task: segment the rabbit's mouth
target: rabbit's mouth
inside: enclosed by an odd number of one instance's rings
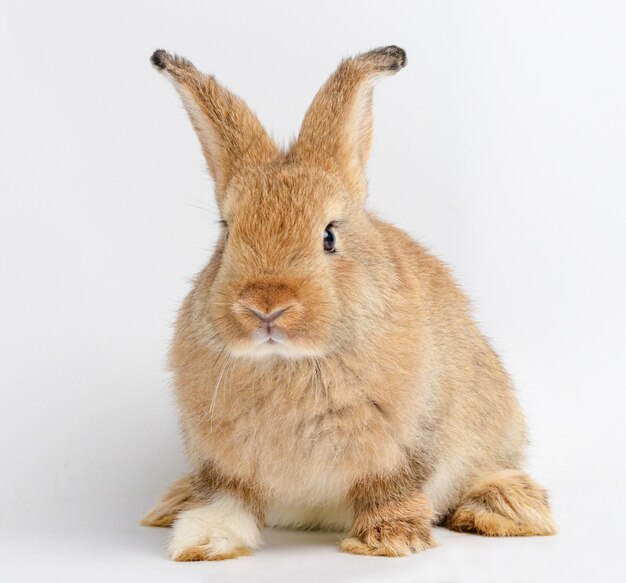
[[[267,345],[288,344],[288,337],[284,332],[273,326],[268,327],[263,327],[256,330],[253,334],[253,341],[261,345]]]
[[[234,343],[229,346],[230,351],[233,356],[243,357],[255,359],[262,359],[268,357],[276,357],[290,359],[296,359],[305,357],[316,356],[322,354],[318,346],[314,347],[302,342],[296,337],[291,337],[286,331],[274,326],[268,327],[262,326],[254,330],[247,338]]]

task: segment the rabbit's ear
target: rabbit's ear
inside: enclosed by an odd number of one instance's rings
[[[259,121],[243,101],[219,84],[214,77],[200,73],[189,61],[161,50],[156,50],[151,58],[152,64],[170,79],[179,93],[195,130],[199,138],[209,171],[215,182],[218,197],[236,171],[271,160],[278,155],[278,150],[261,125]]]
[[[320,89],[306,113],[299,135],[289,154],[290,158],[311,163],[332,171],[339,171],[355,194],[365,196],[365,176],[364,169],[370,152],[372,136],[372,92],[374,82],[379,76],[393,74],[406,65],[406,55],[404,50],[394,45],[376,49],[343,61],[335,72]]]

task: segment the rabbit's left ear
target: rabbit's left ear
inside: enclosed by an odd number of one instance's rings
[[[364,171],[371,147],[372,135],[372,93],[374,81],[380,76],[394,74],[406,65],[406,55],[404,50],[394,45],[370,51],[344,61],[318,92],[306,114],[298,137],[289,154],[292,159],[316,165],[331,171],[338,171],[355,195],[364,198],[366,181]]]
[[[229,181],[238,170],[267,162],[278,156],[278,150],[261,125],[257,118],[243,101],[218,83],[213,76],[205,75],[198,71],[188,60],[157,49],[151,58],[152,64],[170,79],[180,95],[200,142],[209,171],[215,181],[216,193],[219,202],[220,197]]]

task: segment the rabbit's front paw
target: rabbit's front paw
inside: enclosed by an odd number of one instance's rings
[[[227,494],[206,505],[181,512],[174,524],[172,538],[168,546],[169,556],[176,561],[196,561],[223,560],[251,554],[251,550],[260,546],[260,532],[257,522],[249,511],[243,507],[239,501]]]
[[[170,545],[170,555],[173,560],[181,562],[198,561],[213,561],[230,559],[245,555],[252,554],[249,548],[237,546],[236,542],[227,533],[214,533],[209,536],[195,541],[186,541],[181,545],[177,545],[174,540]]]
[[[406,556],[412,553],[435,547],[436,543],[432,536],[430,526],[418,524],[409,521],[397,520],[385,521],[356,532],[351,532],[352,536],[343,540],[340,546],[341,551],[357,554],[395,557]]]

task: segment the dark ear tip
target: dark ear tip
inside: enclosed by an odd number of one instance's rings
[[[165,50],[159,49],[152,54],[150,59],[151,63],[158,69],[162,70],[165,69],[169,55]]]
[[[407,62],[406,52],[401,48],[394,45],[390,45],[372,50],[357,57],[357,60],[369,62],[373,66],[375,70],[382,71],[389,71],[396,72],[403,68]]]
[[[407,62],[406,51],[398,46],[392,45],[376,50],[381,53],[381,56],[385,57],[388,62],[389,68],[390,70],[397,71],[405,67]]]
[[[385,48],[389,55],[396,59],[397,65],[398,70],[405,67],[407,63],[407,56],[405,50],[395,45],[392,45]]]

